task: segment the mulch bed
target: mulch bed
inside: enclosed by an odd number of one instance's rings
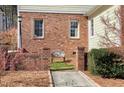
[[[99,76],[92,75],[90,72],[86,71],[84,72],[83,70],[84,73],[97,83],[101,86],[104,87],[124,87],[124,79],[114,79],[102,78]]]
[[[1,77],[0,75],[0,87],[48,87],[49,85],[50,80],[49,79],[48,71],[12,71],[14,72],[10,71],[9,72],[5,72]]]

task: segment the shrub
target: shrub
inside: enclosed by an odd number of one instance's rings
[[[14,58],[12,62],[11,63],[12,66],[15,66],[11,68],[14,70],[18,70],[17,71],[19,70],[32,71],[44,70],[48,70],[49,68],[49,61],[47,60],[43,60],[42,56],[40,55],[42,54],[34,53],[17,53]]]
[[[8,53],[7,54],[8,49],[6,48],[0,48],[0,70],[5,70],[6,69],[6,65],[7,61],[6,59],[8,56],[7,57]]]
[[[123,78],[124,80],[124,64],[114,64],[113,68],[110,70],[113,72],[111,76],[111,77],[116,78]]]
[[[95,67],[96,69],[95,64],[94,60],[95,62],[93,53],[89,53],[88,56],[88,70],[93,74],[97,74],[96,71]]]
[[[16,33],[17,35],[16,31],[16,27],[14,27],[12,28],[7,31],[0,32],[0,47],[6,47],[11,50],[13,50],[17,49],[16,45],[17,47],[17,42],[16,37],[17,39],[16,35],[17,37]]]
[[[102,76],[102,77],[113,78],[123,78],[124,76],[123,77],[124,73],[124,65],[122,63],[121,57],[118,55],[112,52],[110,52],[106,49],[93,49],[89,54],[88,59],[89,57],[88,66],[89,70],[94,74],[98,74]]]

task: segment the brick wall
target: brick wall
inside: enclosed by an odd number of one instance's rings
[[[51,49],[51,51],[56,50],[61,50],[65,52],[66,59],[72,59],[72,61],[74,56],[75,58],[75,54],[74,52],[76,51],[77,47],[88,47],[88,24],[87,17],[82,15],[66,14],[61,14],[43,13],[34,13],[26,12],[22,12],[19,14],[23,17],[22,24],[22,47],[26,49],[27,51],[32,52],[38,52],[44,48],[46,47]],[[44,26],[45,34],[43,39],[37,39],[33,37],[33,27],[32,23],[34,18],[43,19],[44,21]],[[69,36],[69,32],[70,26],[69,24],[71,19],[75,19],[79,21],[80,29],[80,38],[78,39],[70,39]]]
[[[84,64],[85,60],[84,57],[85,57],[84,53],[85,55],[85,48],[81,47],[77,47],[76,58],[76,63],[75,67],[76,65],[76,70],[81,70],[81,71],[85,70],[85,62]]]

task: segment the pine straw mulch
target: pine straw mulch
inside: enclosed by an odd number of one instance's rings
[[[87,71],[83,71],[85,74],[97,83],[101,86],[104,87],[124,87],[124,79],[111,79],[113,78],[110,79],[106,78],[102,78],[99,76],[92,75],[91,73]]]
[[[50,82],[49,78],[48,71],[10,71],[8,72],[4,72],[4,73],[0,78],[0,87],[48,87],[49,85],[49,80]]]

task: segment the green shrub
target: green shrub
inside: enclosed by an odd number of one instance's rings
[[[95,65],[96,67],[94,57],[93,53],[90,52],[88,55],[88,70],[93,74],[97,74],[96,71],[96,70],[95,67],[96,69]]]
[[[113,68],[110,70],[113,72],[111,76],[111,77],[116,78],[123,78],[124,80],[124,64],[123,64],[117,63],[119,64],[114,64]]]
[[[120,60],[118,60],[122,58],[118,55],[114,53],[110,52],[106,49],[92,49],[90,53],[89,52],[88,60],[89,58],[88,63],[88,69],[89,69],[91,73],[101,75],[102,77],[113,78],[123,78],[124,76],[124,65],[120,63],[122,63],[123,62]]]

